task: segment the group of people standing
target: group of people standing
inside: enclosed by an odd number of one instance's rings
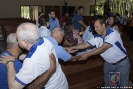
[[[60,27],[58,17],[56,19],[54,10],[49,10],[47,15],[41,15],[39,18],[39,28],[35,25],[31,23],[23,23],[17,27],[16,35],[15,33],[10,34],[7,38],[7,50],[0,55],[0,86],[3,89],[23,89],[26,85],[28,89],[38,89],[42,88],[49,89],[68,89],[69,86],[66,78],[59,64],[58,59],[65,61],[63,62],[70,61],[74,61],[89,60],[88,57],[93,56],[100,54],[104,61],[104,77],[105,87],[110,86],[114,86],[109,83],[110,80],[109,75],[110,72],[120,72],[120,84],[116,85],[119,87],[128,86],[130,69],[130,64],[128,56],[125,48],[121,39],[121,33],[119,29],[115,23],[115,18],[112,16],[108,17],[107,24],[105,20],[102,16],[97,16],[90,26],[88,26],[84,23],[82,15],[83,15],[84,7],[80,5],[77,10],[77,14],[73,17],[71,22],[66,22],[62,28]],[[18,61],[19,55],[22,53],[20,48],[28,50],[28,53],[24,55],[21,59],[23,59],[23,63]],[[83,27],[85,30],[82,37],[79,35]],[[88,49],[83,52],[80,55],[79,51],[83,49]],[[75,53],[76,52],[75,56],[71,55],[71,53]],[[93,47],[93,51],[89,49]],[[58,45],[63,42],[63,45]]]

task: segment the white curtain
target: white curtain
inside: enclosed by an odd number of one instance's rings
[[[32,20],[36,20],[36,23],[38,23],[38,6],[30,6],[30,17]]]

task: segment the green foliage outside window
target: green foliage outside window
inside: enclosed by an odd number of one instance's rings
[[[122,16],[123,16],[125,12],[126,9],[129,13],[128,15],[130,18],[132,11],[133,13],[133,0],[108,0],[109,2],[109,7],[111,8],[111,12],[113,12],[115,16],[116,13],[119,13],[121,17]],[[98,2],[96,2],[96,10],[98,15],[103,15],[104,11],[105,0],[99,0],[101,1],[98,0]]]

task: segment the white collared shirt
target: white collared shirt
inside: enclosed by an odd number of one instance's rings
[[[50,78],[47,83],[44,87],[46,89],[68,89],[68,84],[65,76],[64,73],[63,73],[59,63],[58,64],[58,59],[55,52],[55,49],[51,42],[46,39],[47,38],[43,38],[40,40],[31,47],[25,59],[24,59],[22,68],[20,70],[16,75],[16,76],[15,80],[21,84],[25,86],[30,83],[34,80],[40,75],[45,72],[50,68],[50,61],[49,56],[52,52],[55,55],[56,59],[56,70]]]
[[[91,40],[88,40],[88,43],[92,46],[96,46],[96,48],[98,48],[102,46],[104,44],[102,43],[106,43],[110,45],[111,45],[111,47],[107,49],[107,50],[100,54],[103,58],[103,59],[109,63],[115,63],[126,56],[127,54],[125,47],[123,45],[123,41],[122,43],[121,37],[118,31],[110,28],[107,28],[106,35],[103,39],[100,35],[97,34],[95,35],[94,36]]]

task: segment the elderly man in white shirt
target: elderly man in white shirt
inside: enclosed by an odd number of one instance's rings
[[[19,72],[18,71],[17,75],[14,69],[14,62],[15,58],[8,55],[6,55],[2,58],[0,58],[1,62],[7,66],[8,74],[8,80],[9,88],[12,89],[21,89],[25,86],[30,83],[40,75],[46,71],[50,68],[50,65],[49,54],[53,53],[55,55],[56,59],[56,70],[50,78],[46,85],[43,87],[46,89],[68,89],[68,84],[65,76],[64,73],[63,73],[59,63],[58,64],[58,59],[55,52],[55,49],[51,42],[49,41],[45,38],[40,38],[40,33],[39,35],[38,27],[35,25],[31,23],[22,23],[22,24],[18,26],[17,31],[17,35],[16,36],[20,47],[25,49],[29,51],[23,62],[23,65]]]

